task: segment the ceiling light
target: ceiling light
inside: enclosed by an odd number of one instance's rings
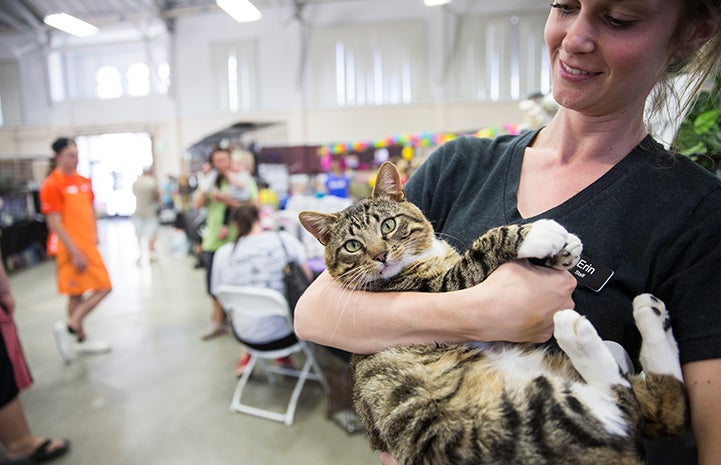
[[[44,19],[44,23],[72,35],[80,37],[86,37],[98,33],[99,29],[95,26],[80,19],[66,13],[48,14]]]
[[[427,6],[437,6],[446,4],[451,3],[452,0],[424,0],[424,4]]]
[[[262,16],[261,12],[248,0],[216,0],[217,5],[238,22],[248,22],[260,20]]]

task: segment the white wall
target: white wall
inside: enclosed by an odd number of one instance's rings
[[[170,43],[171,75],[171,94],[102,101],[98,100],[51,102],[46,70],[47,61],[42,50],[29,51],[19,59],[17,68],[19,88],[9,92],[19,100],[10,114],[23,116],[21,122],[15,117],[6,120],[6,126],[0,129],[0,157],[32,157],[49,155],[49,144],[55,136],[143,130],[150,132],[153,138],[160,176],[182,173],[184,148],[205,135],[239,121],[271,121],[280,125],[257,135],[262,145],[300,145],[380,138],[404,132],[464,130],[521,121],[522,116],[516,102],[472,103],[448,102],[440,79],[455,19],[440,8],[427,8],[418,0],[367,0],[323,3],[321,7],[307,7],[304,16],[312,28],[321,26],[407,20],[424,22],[427,33],[427,43],[418,45],[427,49],[428,102],[411,105],[319,108],[307,105],[304,91],[296,86],[301,55],[300,26],[288,8],[275,8],[265,12],[264,20],[256,23],[238,24],[221,12],[178,18]],[[214,43],[253,40],[258,46],[259,109],[240,113],[216,111],[217,92],[211,71],[211,48]],[[548,7],[534,0],[519,0],[493,3],[456,0],[456,12],[472,11],[479,6],[513,9],[532,4],[534,10]],[[1,86],[5,95],[13,85],[12,79],[3,79]],[[3,73],[12,72],[4,65]]]

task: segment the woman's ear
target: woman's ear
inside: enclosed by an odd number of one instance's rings
[[[720,25],[717,19],[710,19],[710,18],[689,26],[681,33],[679,42],[680,48],[679,52],[683,57],[687,56],[701,48],[706,43],[718,34]]]

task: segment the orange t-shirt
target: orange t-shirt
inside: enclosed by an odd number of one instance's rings
[[[97,247],[95,216],[93,204],[94,196],[90,181],[76,173],[68,176],[56,168],[45,180],[40,191],[41,210],[43,214],[57,213],[61,215],[61,223],[73,242],[85,256],[88,262],[88,268],[82,273],[78,273],[71,261],[70,255],[62,241],[57,241],[56,262],[58,270],[58,288],[61,293],[75,295],[81,294],[85,291],[107,289],[111,287],[109,276]]]

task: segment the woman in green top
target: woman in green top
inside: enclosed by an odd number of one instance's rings
[[[229,208],[238,206],[238,202],[232,199],[229,193],[231,187],[227,177],[231,167],[231,155],[228,149],[216,148],[210,154],[209,161],[216,173],[214,181],[209,182],[206,189],[198,189],[194,199],[194,206],[197,210],[206,207],[206,225],[201,246],[201,259],[206,271],[206,281],[207,291],[212,301],[212,312],[211,321],[202,336],[203,340],[207,340],[225,333],[225,316],[221,305],[211,293],[210,282],[210,273],[212,268],[213,258],[216,250],[226,243],[234,241],[236,233],[235,228],[231,227],[227,236],[221,238],[219,234],[222,227],[225,212]]]

